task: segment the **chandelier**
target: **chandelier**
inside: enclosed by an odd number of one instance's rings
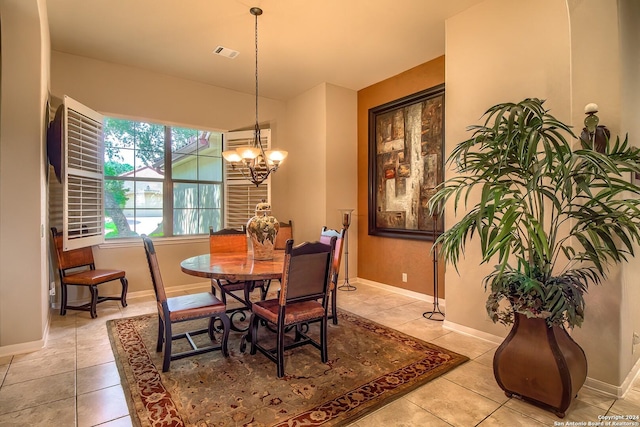
[[[266,180],[271,173],[276,171],[287,155],[287,151],[279,150],[271,150],[265,151],[261,141],[259,124],[258,119],[258,16],[263,13],[262,9],[256,7],[252,7],[249,12],[255,16],[255,122],[253,142],[252,146],[244,146],[231,150],[223,151],[222,155],[226,161],[230,163],[233,169],[239,169],[243,176],[249,180],[257,186]]]

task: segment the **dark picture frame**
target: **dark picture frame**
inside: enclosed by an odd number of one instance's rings
[[[368,229],[369,235],[388,237],[427,240],[432,240],[440,234],[444,227],[443,217],[432,217],[428,212],[428,201],[444,178],[444,160],[445,86],[442,84],[379,106],[369,109],[368,123],[369,127],[369,172]]]

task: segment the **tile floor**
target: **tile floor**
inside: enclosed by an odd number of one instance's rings
[[[640,381],[636,381],[624,399],[617,400],[607,395],[583,388],[563,421],[549,413],[515,399],[508,399],[495,383],[491,364],[496,345],[443,329],[441,323],[423,318],[422,313],[431,308],[430,303],[395,294],[390,299],[388,290],[356,283],[357,291],[340,293],[338,300],[342,308],[470,357],[470,361],[354,423],[351,427],[392,426],[523,426],[541,425],[550,426],[569,425],[569,421],[585,423],[598,421],[598,415],[640,415]],[[129,307],[123,308],[111,301],[99,305],[98,319],[91,319],[88,313],[70,311],[64,317],[53,311],[49,338],[46,348],[36,352],[0,358],[0,426],[128,426],[132,425],[107,333],[105,320],[155,312],[155,303],[151,297],[129,298]]]

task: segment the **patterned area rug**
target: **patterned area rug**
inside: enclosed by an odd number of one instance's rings
[[[169,372],[161,373],[162,353],[156,353],[157,315],[149,315],[108,321],[109,333],[125,391],[128,396],[133,422],[145,426],[333,426],[352,422],[466,361],[466,357],[377,324],[342,310],[339,314],[339,325],[329,327],[329,363],[321,364],[319,350],[307,345],[288,351],[285,357],[285,378],[276,379],[276,365],[261,354],[252,355],[239,352],[240,334],[232,332],[229,339],[230,358],[224,358],[219,351],[173,361]]]

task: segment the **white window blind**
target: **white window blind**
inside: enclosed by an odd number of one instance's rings
[[[225,161],[225,227],[230,228],[238,228],[246,224],[249,219],[255,215],[255,209],[256,205],[263,200],[270,202],[271,192],[271,176],[258,187],[243,176],[238,168],[233,168],[230,163]],[[253,144],[253,131],[226,132],[223,137],[224,150],[228,150]],[[271,145],[271,133],[270,129],[261,129],[261,139],[265,151],[269,149]]]
[[[104,160],[103,127],[103,116],[69,97],[65,96],[63,103],[64,108],[63,141],[63,185],[64,189],[63,220],[63,248],[67,250],[99,244],[104,242],[104,203],[103,199],[104,189],[103,164]]]

